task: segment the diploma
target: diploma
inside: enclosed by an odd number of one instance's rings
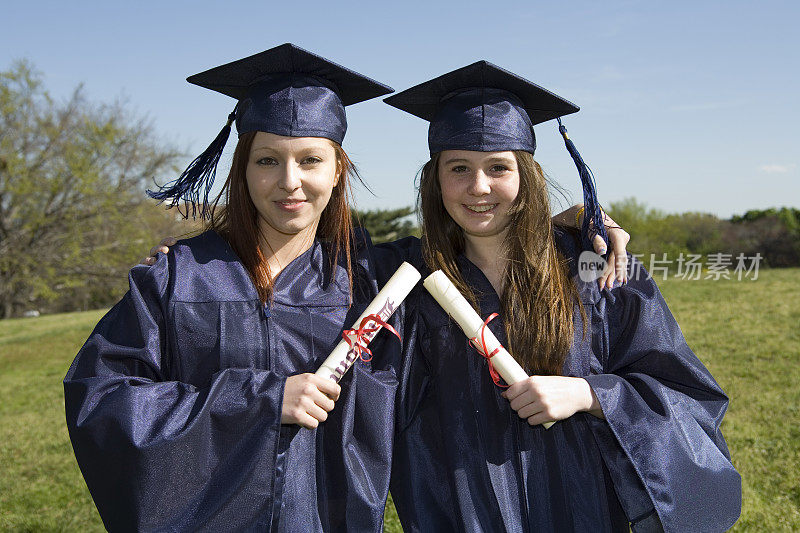
[[[381,322],[385,323],[421,278],[421,274],[409,263],[404,261],[360,316],[353,328],[343,333],[343,338],[314,374],[318,376],[325,377],[338,382],[364,350],[369,353],[367,346],[383,326]]]
[[[493,366],[499,374],[509,385],[527,378],[527,374],[524,370],[502,345],[469,303],[445,274],[441,270],[437,270],[423,281],[423,285],[439,304],[456,322],[470,340],[479,339],[477,345],[473,341],[473,345],[482,353],[484,348],[480,345],[482,340],[488,353],[482,355],[490,357]],[[554,422],[541,424],[548,429]]]

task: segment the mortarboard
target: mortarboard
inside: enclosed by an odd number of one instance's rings
[[[385,99],[386,103],[426,120],[430,121],[429,144],[431,154],[450,149],[486,151],[524,150],[533,153],[535,149],[535,139],[533,125],[579,111],[579,107],[547,90],[529,81],[486,61],[479,61],[415,86]]]
[[[201,218],[205,218],[209,212],[207,208],[209,194],[215,177],[216,167],[230,133],[231,124],[235,121],[238,134],[259,131],[294,137],[324,137],[341,145],[345,135],[347,124],[344,106],[353,104],[390,93],[394,89],[290,43],[286,43],[263,52],[216,67],[187,78],[189,82],[221,93],[236,99],[237,103],[226,124],[211,145],[189,165],[179,178],[147,194],[158,200],[171,200],[170,207],[179,206],[181,201],[191,204],[193,218],[198,205]],[[202,204],[199,197],[202,189],[204,193]],[[188,207],[184,216],[188,218]]]
[[[578,168],[583,186],[585,210],[583,233],[588,243],[590,220],[602,237],[607,241],[592,174],[568,136],[559,117],[579,111],[579,107],[542,87],[487,61],[479,61],[415,86],[384,99],[386,103],[430,122],[428,140],[431,155],[446,150],[464,150],[485,152],[519,150],[535,153],[536,143],[533,125],[557,118],[568,150]]]

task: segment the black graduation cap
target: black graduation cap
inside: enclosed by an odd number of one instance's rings
[[[392,88],[290,43],[286,43],[263,52],[216,67],[187,78],[189,82],[235,98],[237,103],[225,126],[208,148],[190,164],[180,177],[155,191],[147,191],[150,196],[162,201],[171,199],[170,207],[179,206],[182,200],[192,205],[192,217],[199,204],[201,219],[211,212],[206,207],[216,171],[216,167],[230,133],[230,127],[235,119],[238,135],[254,131],[261,131],[284,136],[327,138],[339,144],[343,142],[347,127],[344,106],[391,93]],[[204,192],[203,203],[198,202],[201,188]]]
[[[431,122],[429,133],[429,147],[432,154],[447,149],[483,151],[525,150],[533,153],[535,149],[535,138],[533,125],[579,111],[579,107],[542,87],[487,61],[479,61],[402,91],[384,100],[388,104]]]
[[[602,237],[607,241],[592,174],[568,136],[560,117],[579,111],[579,107],[542,87],[487,61],[482,60],[427,81],[384,99],[386,103],[430,122],[428,141],[431,155],[446,150],[464,150],[485,152],[519,150],[535,153],[536,144],[533,125],[557,118],[568,150],[578,168],[583,185],[586,214],[584,218],[584,235],[588,243],[590,220]]]
[[[345,106],[357,103],[393,92],[392,88],[290,43],[286,43],[266,51],[213,68],[187,78],[188,82],[213,90],[240,100],[248,96],[254,83],[269,75],[294,74],[302,74],[313,76],[336,92]]]

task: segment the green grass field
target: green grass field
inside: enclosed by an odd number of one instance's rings
[[[735,463],[744,480],[743,515],[734,530],[749,531],[800,531],[800,344],[800,269],[762,270],[757,281],[690,281],[678,280],[658,281],[688,341],[733,400],[723,428]],[[62,379],[70,362],[102,313],[101,311],[0,321],[0,531],[87,531],[103,529],[75,462],[64,423]],[[401,531],[392,508],[387,513],[387,531]]]

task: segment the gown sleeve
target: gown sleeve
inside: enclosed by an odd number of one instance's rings
[[[624,506],[636,497],[637,488],[643,485],[665,531],[722,531],[731,527],[738,518],[741,507],[741,478],[733,466],[720,426],[729,401],[709,372],[690,349],[655,283],[637,262],[636,275],[624,286],[605,293],[595,305],[595,312],[602,318],[594,323],[606,330],[599,336],[606,341],[602,373],[585,377],[597,396],[607,421],[593,420],[593,427],[597,442]],[[654,516],[628,516],[633,522],[652,523]],[[637,475],[641,484],[627,476]]]
[[[64,380],[66,420],[76,458],[105,526],[111,531],[247,529],[268,526],[285,377],[269,371],[246,368],[229,368],[215,372],[209,382],[199,386],[177,380],[172,374],[167,336],[171,330],[166,323],[169,287],[169,264],[164,256],[152,267],[134,267],[129,276],[130,290],[98,324],[72,364]]]

